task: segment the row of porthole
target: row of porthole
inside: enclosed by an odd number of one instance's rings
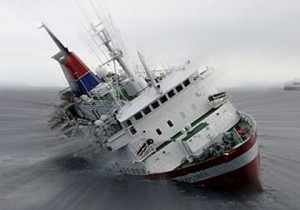
[[[173,89],[168,92],[168,93],[161,97],[156,101],[151,104],[151,109],[150,106],[148,106],[141,111],[143,112],[138,112],[138,113],[134,115],[134,119],[137,120],[143,118],[143,113],[145,117],[147,115],[151,112],[151,111],[156,109],[161,105],[159,104],[163,104],[169,100],[167,99],[169,99],[176,95],[176,93],[177,91],[177,93],[181,92],[184,88],[185,87],[189,86],[191,84],[189,79],[187,79],[182,83],[175,87],[175,90]],[[124,123],[126,127],[129,126],[133,125],[130,119],[126,121]],[[176,90],[176,92],[174,91]]]

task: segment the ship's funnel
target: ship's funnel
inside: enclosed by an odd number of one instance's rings
[[[74,53],[69,51],[57,38],[50,30],[46,25],[42,24],[42,26],[47,32],[60,50],[61,51],[52,57],[59,62],[61,66],[66,78],[69,85],[72,91],[76,96],[80,96],[84,94],[88,94],[90,90],[97,86],[101,82],[99,78],[92,72],[89,69],[79,57]]]
[[[81,95],[86,94],[100,83],[101,83],[100,79],[91,71],[89,69],[80,59],[75,53],[71,52],[69,52],[71,53],[67,56],[62,60],[61,59],[61,64],[65,66],[69,71],[71,74],[77,86],[77,92],[79,92],[78,96],[79,95]]]

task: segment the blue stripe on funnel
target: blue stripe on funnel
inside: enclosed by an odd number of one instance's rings
[[[88,72],[88,73],[84,75],[79,79],[76,82],[77,85],[80,93],[80,95],[85,94],[95,87],[100,83],[101,83],[100,79],[92,72]]]

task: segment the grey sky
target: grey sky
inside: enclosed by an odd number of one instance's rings
[[[197,62],[201,65],[211,65],[217,67],[218,78],[217,82],[222,85],[266,85],[281,84],[296,77],[300,77],[300,1],[294,0],[204,0],[200,1],[190,0],[153,0],[149,1],[133,0],[111,0],[107,1],[93,0],[87,1],[73,0],[0,0],[0,74],[0,84],[24,84],[38,86],[64,85],[64,80],[58,65],[51,58],[57,51],[55,46],[44,31],[36,29],[41,21],[45,22],[65,45],[78,54],[89,66],[93,67],[97,65],[97,61],[88,48],[84,41],[85,37],[84,33],[89,21],[94,18],[92,4],[100,14],[103,9],[111,14],[115,25],[121,32],[122,38],[132,57],[136,58],[136,50],[142,50],[149,64],[153,67],[170,66],[184,63],[188,59]]]

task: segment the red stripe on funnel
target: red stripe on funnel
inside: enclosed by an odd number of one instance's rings
[[[64,60],[63,61],[63,65],[69,69],[70,73],[75,81],[79,79],[88,72],[89,72],[89,68],[83,63],[77,55],[72,52],[70,52],[70,54],[66,56]]]

